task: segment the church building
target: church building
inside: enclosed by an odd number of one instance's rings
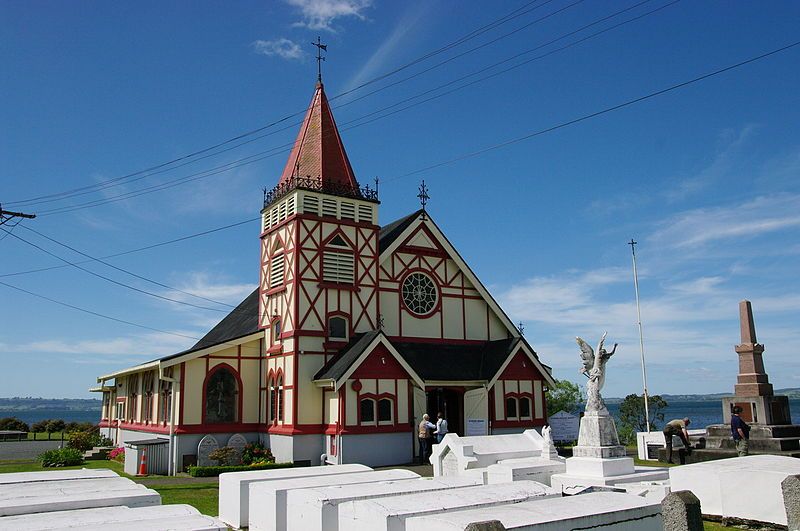
[[[260,238],[260,282],[257,288],[189,350],[99,377],[97,391],[103,394],[101,429],[119,444],[163,438],[169,446],[170,472],[197,462],[199,441],[210,434],[222,448],[235,433],[268,446],[279,461],[319,464],[321,458],[329,463],[398,464],[412,462],[418,451],[416,428],[423,414],[444,413],[452,433],[477,435],[517,432],[546,424],[545,390],[554,383],[551,373],[424,208],[383,226],[378,223],[379,204],[377,188],[361,187],[350,164],[321,82],[318,83],[288,161],[275,187],[264,196]]]

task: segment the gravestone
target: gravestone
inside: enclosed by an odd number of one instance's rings
[[[245,447],[247,443],[247,441],[243,435],[237,433],[230,437],[227,444],[227,447],[235,449],[236,455],[232,457],[232,461],[230,464],[236,465],[241,464],[242,460],[242,455]]]
[[[548,417],[548,422],[552,430],[552,437],[555,442],[572,442],[578,440],[580,417],[564,411],[560,411]]]
[[[203,437],[198,445],[197,462],[198,466],[217,466],[217,461],[210,459],[209,455],[214,451],[220,448],[217,440],[214,436],[209,434]]]

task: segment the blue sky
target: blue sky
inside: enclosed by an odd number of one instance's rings
[[[330,98],[436,50],[516,10],[519,16],[332,103],[356,175],[362,184],[382,178],[380,219],[385,224],[418,208],[417,187],[423,177],[430,188],[432,216],[514,320],[525,322],[525,335],[557,377],[580,381],[575,334],[594,342],[604,329],[619,346],[606,384],[609,397],[640,391],[641,384],[629,238],[637,238],[644,329],[651,393],[731,392],[737,371],[738,301],[751,299],[770,377],[776,387],[800,386],[800,178],[800,47],[629,107],[507,147],[409,176],[411,172],[609,107],[800,40],[800,5],[794,2],[675,2],[652,0],[548,46],[541,45],[637,3],[553,0],[546,2],[372,2],[368,0],[291,0],[287,1],[189,4],[182,2],[5,2],[0,7],[0,201],[7,207],[41,214],[12,232],[74,262],[82,258],[25,229],[29,227],[94,256],[105,256],[259,216],[261,188],[275,185],[288,153],[283,148],[260,160],[161,191],[93,207],[46,215],[44,211],[113,197],[226,164],[294,141],[296,117],[264,131],[271,135],[171,171],[53,203],[21,204],[12,202],[95,184],[169,161],[305,109],[317,77],[311,42],[319,35],[330,46],[323,77]],[[98,374],[187,348],[224,314],[150,298],[67,267],[35,273],[0,277],[1,281],[91,310],[178,334],[162,334],[96,318],[0,286],[0,396],[83,397]],[[108,260],[113,264],[180,290],[236,305],[258,282],[258,223],[252,223],[189,240]],[[357,127],[359,118],[439,86],[427,98],[661,7],[666,7],[577,44],[443,96]],[[0,276],[60,264],[56,259],[0,232]],[[89,262],[82,267],[161,295],[209,306],[214,305]],[[453,81],[538,46],[537,50],[461,82]],[[354,101],[357,97],[417,73],[415,77]]]

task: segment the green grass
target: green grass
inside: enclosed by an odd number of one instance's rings
[[[637,466],[663,467],[671,467],[677,465],[662,462],[658,461],[646,460],[641,460],[634,456],[634,464]]]
[[[737,531],[741,531],[741,528],[723,526],[721,523],[708,521],[704,520],[703,524],[704,526],[704,531],[723,531],[728,530]]]
[[[219,496],[218,485],[215,483],[191,483],[193,484],[157,485],[149,487],[161,493],[162,499],[162,504],[188,504],[194,507],[204,514],[211,516],[218,516],[218,500]]]
[[[34,460],[5,460],[0,462],[0,473],[25,472],[31,472],[53,470],[71,470],[84,468],[93,469],[109,468],[124,477],[131,477],[123,472],[123,465],[115,461],[101,460],[94,460],[86,461],[81,465],[69,467],[49,468],[43,468],[39,462]]]

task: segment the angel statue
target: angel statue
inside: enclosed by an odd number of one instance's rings
[[[615,352],[617,346],[616,342],[611,352],[607,352],[603,347],[607,332],[604,332],[596,351],[580,337],[575,337],[580,348],[583,367],[580,372],[586,376],[589,380],[586,387],[587,397],[586,412],[596,412],[605,410],[605,405],[601,397],[600,392],[604,384],[605,376],[605,367],[606,363]]]

